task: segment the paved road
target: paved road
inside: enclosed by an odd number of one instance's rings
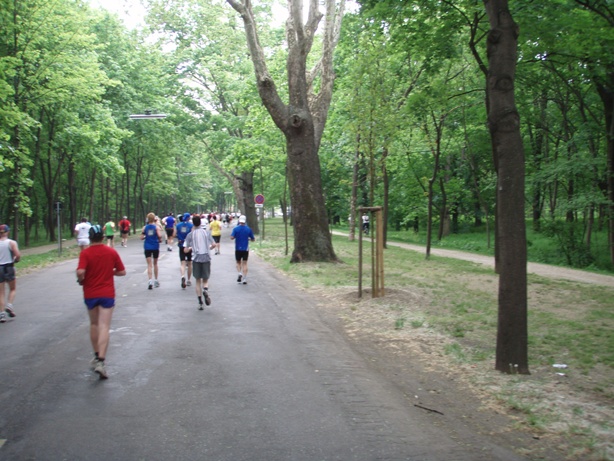
[[[180,289],[178,252],[163,252],[160,261],[160,289],[146,290],[145,262],[139,241],[132,241],[127,248],[117,247],[129,274],[117,280],[117,303],[107,361],[110,378],[101,382],[89,369],[90,351],[87,320],[80,287],[75,283],[75,259],[19,278],[16,307],[18,316],[0,327],[0,460],[208,460],[215,461],[392,460],[441,461],[517,460],[521,458],[475,434],[450,434],[440,426],[442,416],[415,407],[410,399],[352,350],[344,338],[318,316],[314,299],[295,288],[292,283],[252,255],[248,285],[237,285],[230,241],[224,236],[223,254],[214,258],[211,285],[212,306],[198,312],[195,292]]]

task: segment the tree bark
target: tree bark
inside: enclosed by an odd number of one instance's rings
[[[488,37],[488,49],[489,69],[487,81],[489,98],[488,111],[488,121],[497,167],[498,178],[497,205],[498,211],[496,225],[498,229],[496,245],[499,249],[499,267],[498,324],[495,368],[502,372],[528,374],[527,275],[526,235],[524,208],[524,178],[525,174],[524,153],[520,129],[520,123],[514,97],[514,84],[517,55],[518,28],[509,12],[507,0],[485,0],[484,4],[490,21],[490,29]]]

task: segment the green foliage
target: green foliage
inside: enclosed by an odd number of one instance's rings
[[[285,143],[260,102],[240,20],[232,9],[217,1],[149,0],[148,22],[157,35],[147,37],[148,31],[128,31],[114,15],[66,0],[52,3],[36,0],[28,3],[5,3],[0,12],[0,185],[6,193],[0,200],[2,221],[18,218],[28,233],[53,233],[52,203],[61,197],[65,202],[65,226],[71,229],[77,216],[130,215],[135,220],[148,210],[215,208],[224,202],[230,186],[226,174],[255,173],[256,187],[267,196],[267,203],[278,203],[285,191]],[[488,218],[492,233],[496,181],[484,103],[484,75],[476,59],[485,59],[485,34],[488,28],[482,4],[473,2],[401,2],[363,0],[361,12],[346,15],[335,59],[336,87],[320,150],[326,205],[330,219],[347,224],[357,166],[357,205],[386,205],[389,235],[414,238],[413,225],[418,219],[421,239],[427,212],[427,186],[434,173],[442,180],[434,185],[435,225],[443,215],[459,240],[444,238],[438,245],[456,241],[457,247],[490,252],[485,237],[473,234]],[[559,0],[536,13],[534,4],[511,4],[521,32],[516,94],[526,152],[527,178],[526,205],[536,231],[529,229],[529,254],[536,260],[596,268],[608,268],[605,228],[607,221],[607,142],[603,103],[596,88],[611,89],[607,71],[612,62],[613,33],[602,3],[590,3],[588,9],[571,0]],[[275,26],[259,28],[275,81],[285,80],[284,30]],[[433,161],[434,120],[442,120],[441,159],[437,172]],[[127,115],[148,110],[167,113],[168,119],[131,121]],[[264,1],[255,8],[260,27],[270,19],[270,5]],[[590,252],[584,245],[589,216],[595,216]],[[285,99],[286,85],[277,88]],[[562,222],[573,215],[574,225]]]
[[[565,256],[566,262],[569,266],[582,268],[587,267],[593,263],[594,259],[589,250],[585,242],[584,226],[580,223],[576,222],[568,222],[557,220],[542,223],[541,231],[544,235],[554,238],[558,244],[558,248]]]

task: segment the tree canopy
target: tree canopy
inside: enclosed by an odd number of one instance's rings
[[[55,203],[63,202],[63,225],[70,230],[82,216],[100,222],[126,215],[139,224],[148,212],[242,211],[258,227],[253,195],[265,193],[267,211],[300,209],[315,200],[324,206],[309,221],[323,222],[318,231],[327,233],[329,222],[352,223],[358,206],[384,206],[387,229],[428,228],[434,242],[452,233],[493,226],[496,207],[496,172],[488,130],[486,80],[488,19],[483,5],[465,1],[360,1],[360,8],[346,12],[334,54],[326,51],[323,36],[336,30],[311,27],[325,10],[302,17],[301,2],[291,2],[305,27],[290,29],[272,19],[272,2],[224,2],[220,0],[148,0],[146,28],[131,31],[115,15],[69,0],[2,1],[0,21],[0,149],[1,221],[10,223],[24,242],[39,234],[55,241]],[[581,267],[593,265],[612,270],[614,257],[614,130],[613,15],[606,1],[558,0],[544,5],[518,0],[508,5],[519,30],[515,91],[526,170],[525,213],[535,231],[551,237],[565,263]],[[320,166],[321,196],[310,196],[310,185],[299,182],[307,167],[291,163],[298,151],[271,112],[298,108],[301,100],[291,93],[299,82],[287,66],[293,40],[312,33],[304,43],[313,53],[299,67],[306,94],[318,95],[328,84],[332,90],[326,116],[312,111],[315,130],[310,145]],[[244,21],[235,8],[250,4],[260,49],[281,105],[263,103],[261,81],[253,66],[254,51],[247,47]],[[163,120],[130,120],[128,115],[149,110],[169,115]],[[322,55],[331,60],[331,75],[317,77]],[[286,180],[290,179],[290,203],[286,203]]]

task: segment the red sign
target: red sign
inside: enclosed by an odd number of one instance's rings
[[[260,205],[264,204],[265,200],[265,198],[262,194],[258,194],[255,198],[255,203]]]

